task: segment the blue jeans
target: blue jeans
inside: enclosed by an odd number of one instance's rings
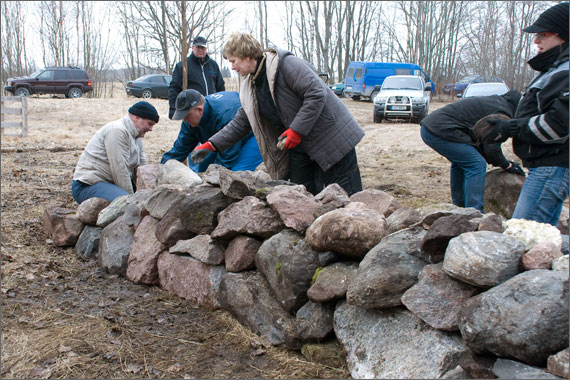
[[[483,212],[484,200],[484,192],[487,163],[483,156],[472,145],[454,142],[440,138],[432,134],[422,126],[420,133],[423,141],[430,147],[438,153],[448,159],[451,163],[450,177],[451,197],[452,203],[457,206],[464,207],[472,207]]]
[[[72,197],[80,204],[90,198],[102,198],[111,202],[118,197],[129,194],[126,190],[116,185],[105,182],[99,182],[93,185],[89,185],[75,179],[72,183]]]
[[[564,167],[546,166],[544,167],[530,168],[529,173],[521,190],[512,218],[524,219],[531,220],[542,223],[548,223],[556,227],[560,215],[563,204],[569,193],[569,169]]]

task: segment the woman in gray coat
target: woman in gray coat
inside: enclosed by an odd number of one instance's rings
[[[287,51],[279,49],[268,49],[264,51],[258,41],[248,34],[234,33],[226,43],[223,50],[224,57],[230,61],[233,70],[246,78],[241,85],[240,96],[242,107],[231,122],[207,141],[196,148],[223,151],[252,131],[256,138],[267,170],[273,179],[286,179],[305,186],[311,193],[316,194],[329,184],[336,183],[343,187],[349,195],[362,190],[361,179],[355,149],[356,144],[363,138],[364,132],[343,103],[320,78],[310,64]]]

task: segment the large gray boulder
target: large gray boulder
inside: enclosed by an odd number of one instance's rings
[[[353,207],[356,203],[351,203],[347,207],[331,211],[317,218],[311,226],[306,230],[306,240],[313,249],[321,251],[330,250],[341,254],[354,260],[361,260],[368,251],[373,247],[386,235],[387,227],[384,217],[376,211],[371,209],[357,206]]]
[[[164,289],[189,301],[191,304],[213,310],[220,308],[220,303],[218,297],[221,280],[226,271],[224,266],[212,266],[201,262],[189,256],[182,256],[164,252],[159,255],[157,263],[159,275],[160,284]]]
[[[458,321],[460,312],[463,307],[463,303],[475,294],[479,292],[478,288],[450,277],[442,270],[442,263],[437,264],[428,265],[419,273],[419,282],[407,290],[401,298],[402,303],[416,316],[434,328],[449,331],[458,330]]]
[[[401,298],[405,291],[417,282],[418,275],[426,264],[423,260],[408,254],[405,245],[381,242],[372,249],[368,253],[362,261],[355,276],[348,286],[346,297],[349,304],[368,308],[386,308],[401,305]]]
[[[199,235],[191,239],[185,240],[180,240],[173,246],[169,250],[170,253],[175,254],[189,255],[204,263],[212,265],[218,265],[224,262],[224,247],[218,242],[213,240],[210,235]]]
[[[151,216],[157,219],[162,219],[171,208],[179,204],[186,196],[191,191],[187,187],[179,185],[163,185],[155,187],[145,202],[144,207]]]
[[[499,233],[487,231],[465,233],[451,240],[448,245],[443,263],[443,270],[451,276],[459,280],[484,288],[488,288],[499,284],[518,274],[521,258],[524,252],[524,244],[518,240]]]
[[[505,218],[510,219],[514,211],[520,192],[525,181],[525,177],[508,172],[502,169],[494,169],[486,173],[484,196],[484,211],[493,213],[504,216]]]
[[[133,282],[154,285],[158,284],[159,280],[157,262],[159,254],[163,251],[165,247],[161,242],[157,240],[155,232],[158,220],[150,216],[146,216],[140,223],[134,234],[134,240],[130,248],[126,277]]]
[[[427,263],[429,263],[429,255],[421,249],[424,237],[426,236],[427,232],[423,227],[418,226],[414,226],[397,231],[386,236],[382,239],[381,243],[401,245],[407,254],[414,256],[421,259]]]
[[[144,189],[136,192],[127,198],[127,202],[122,215],[122,220],[131,226],[136,229],[137,227],[144,217],[148,215],[148,213],[144,206],[146,201],[152,193],[152,189]]]
[[[86,225],[83,229],[75,245],[74,250],[79,256],[85,259],[95,259],[98,253],[100,237],[102,229],[103,228],[90,225]]]
[[[258,250],[262,243],[262,242],[254,238],[247,236],[238,236],[231,240],[224,252],[224,259],[227,272],[240,272],[249,269],[255,268],[255,257]]]
[[[220,286],[219,299],[223,308],[231,313],[240,323],[259,335],[272,345],[285,347],[291,349],[297,350],[301,348],[301,342],[297,335],[296,320],[282,308],[272,295],[269,285],[261,273],[254,271],[235,273],[228,273],[223,276]]]
[[[353,202],[362,202],[369,208],[375,210],[386,218],[390,216],[393,212],[402,207],[402,205],[391,195],[381,190],[375,189],[365,189],[350,196],[350,200]]]
[[[344,207],[351,202],[347,192],[339,185],[335,183],[333,183],[324,188],[322,191],[315,196],[315,199],[321,203],[321,206],[317,212],[315,216],[316,217],[320,216],[330,211],[340,208]]]
[[[421,250],[429,255],[430,261],[432,263],[436,263],[442,261],[448,244],[451,239],[464,233],[474,231],[477,229],[478,224],[474,223],[470,221],[471,217],[468,215],[450,215],[439,218],[435,221],[428,230],[422,242]]]
[[[218,214],[234,201],[222,193],[220,189],[212,186],[207,185],[194,187],[182,200],[168,211],[159,223],[157,227],[157,237],[164,245],[171,246],[179,240],[188,239],[201,234],[210,234],[217,225],[217,220]]]
[[[273,236],[265,241],[258,250],[255,261],[257,270],[262,273],[267,280],[277,300],[286,311],[293,313],[308,301],[307,291],[311,285],[311,280],[318,266],[318,252],[313,250],[305,241],[300,233],[287,229]]]
[[[183,163],[173,159],[166,162],[166,163],[160,166],[156,179],[157,185],[171,184],[180,185],[188,187],[192,187],[200,184],[204,181],[196,173]]]
[[[126,206],[129,197],[133,196],[133,194],[128,194],[123,196],[118,197],[111,202],[108,206],[99,212],[96,225],[100,227],[106,227],[122,215]]]
[[[547,372],[542,368],[527,365],[517,361],[499,358],[495,363],[493,367],[493,372],[496,377],[500,379],[562,379],[562,378]]]
[[[533,270],[524,272],[493,288],[472,298],[466,302],[460,316],[459,327],[466,344],[476,352],[488,351],[500,357],[512,358],[533,365],[544,365],[548,356],[568,347],[569,320],[568,297],[568,273],[546,270]]]
[[[476,209],[471,207],[467,208],[460,207],[449,203],[441,203],[432,205],[424,206],[417,209],[421,216],[421,218],[417,225],[420,225],[427,229],[438,219],[441,217],[453,215],[465,215],[474,218],[478,218],[482,216],[481,212]]]
[[[344,298],[349,284],[356,275],[358,268],[358,263],[352,262],[337,262],[318,270],[313,277],[313,283],[307,292],[307,294],[310,300],[317,303],[322,303]]]
[[[401,207],[393,212],[386,220],[388,227],[388,231],[390,234],[397,231],[407,228],[419,222],[421,218],[420,212],[413,208],[409,207]]]
[[[315,214],[322,205],[316,200],[314,196],[306,191],[301,191],[293,189],[284,189],[267,195],[266,199],[267,203],[272,209],[276,211],[286,227],[291,228],[302,233],[312,224],[315,219]]]
[[[318,340],[323,339],[333,331],[333,320],[335,305],[334,303],[329,303],[325,304],[321,303],[314,303],[309,301],[296,312],[297,333],[300,338],[304,340]]]
[[[240,234],[250,235],[265,239],[283,230],[285,226],[275,211],[269,207],[264,201],[252,196],[246,196],[245,198],[232,204],[219,213],[217,226],[211,234],[214,239],[230,239]]]
[[[441,378],[448,372],[455,369],[459,363],[461,358],[468,350],[462,343],[459,335],[447,333],[429,327],[407,310],[399,308],[394,308],[382,310],[368,310],[342,302],[337,307],[334,314],[334,330],[337,337],[344,347],[347,357],[347,364],[353,378],[380,379],[400,379],[404,378],[431,379]]]
[[[102,198],[93,197],[88,199],[83,202],[78,206],[76,211],[77,217],[80,221],[88,225],[96,225],[99,213],[111,203],[107,200]]]
[[[104,268],[111,274],[117,274],[124,277],[127,270],[130,248],[134,240],[134,229],[120,218],[118,218],[102,229],[100,237],[99,250],[97,255],[98,265]]]

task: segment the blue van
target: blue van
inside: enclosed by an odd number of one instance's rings
[[[385,78],[394,75],[415,75],[423,77],[425,82],[430,84],[432,89],[432,94],[435,93],[435,85],[428,76],[417,64],[409,63],[379,62],[367,62],[351,61],[348,66],[345,81],[344,93],[354,100],[360,100],[361,97],[367,97],[371,102],[378,92]]]

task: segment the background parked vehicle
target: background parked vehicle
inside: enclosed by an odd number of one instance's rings
[[[172,77],[171,75],[161,74],[149,74],[138,78],[136,80],[127,82],[125,89],[128,96],[132,96],[146,98],[159,98],[168,99],[168,90]]]
[[[379,93],[373,98],[374,104],[373,118],[375,123],[381,123],[383,119],[396,118],[401,118],[410,119],[414,122],[418,123],[429,113],[430,93],[432,86],[428,83],[426,83],[422,77],[413,75],[397,75],[387,77],[384,81]]]
[[[340,82],[342,83],[338,83],[329,85],[329,86],[331,89],[337,96],[342,97],[344,96],[344,83]]]
[[[382,84],[387,77],[395,75],[412,75],[420,77],[431,86],[431,91],[435,93],[435,86],[429,77],[417,64],[409,63],[379,62],[365,62],[351,61],[347,69],[347,72],[344,83],[345,83],[344,93],[354,100],[358,100],[362,97],[368,98],[371,102],[379,91]]]
[[[442,90],[444,94],[462,94],[465,89],[469,84],[474,83],[482,83],[486,82],[488,83],[493,82],[500,83],[504,83],[504,81],[496,76],[484,75],[470,75],[462,78],[458,81],[454,83],[449,83],[444,86]]]
[[[468,98],[466,97],[481,96],[502,95],[510,90],[508,86],[504,83],[472,83],[464,90],[463,94],[457,94],[457,97]]]
[[[31,94],[63,94],[69,98],[79,98],[85,93],[93,90],[92,82],[89,77],[86,71],[78,67],[71,67],[48,67],[36,71],[27,77],[8,78],[7,83],[4,87],[5,91],[17,96],[28,96]]]

